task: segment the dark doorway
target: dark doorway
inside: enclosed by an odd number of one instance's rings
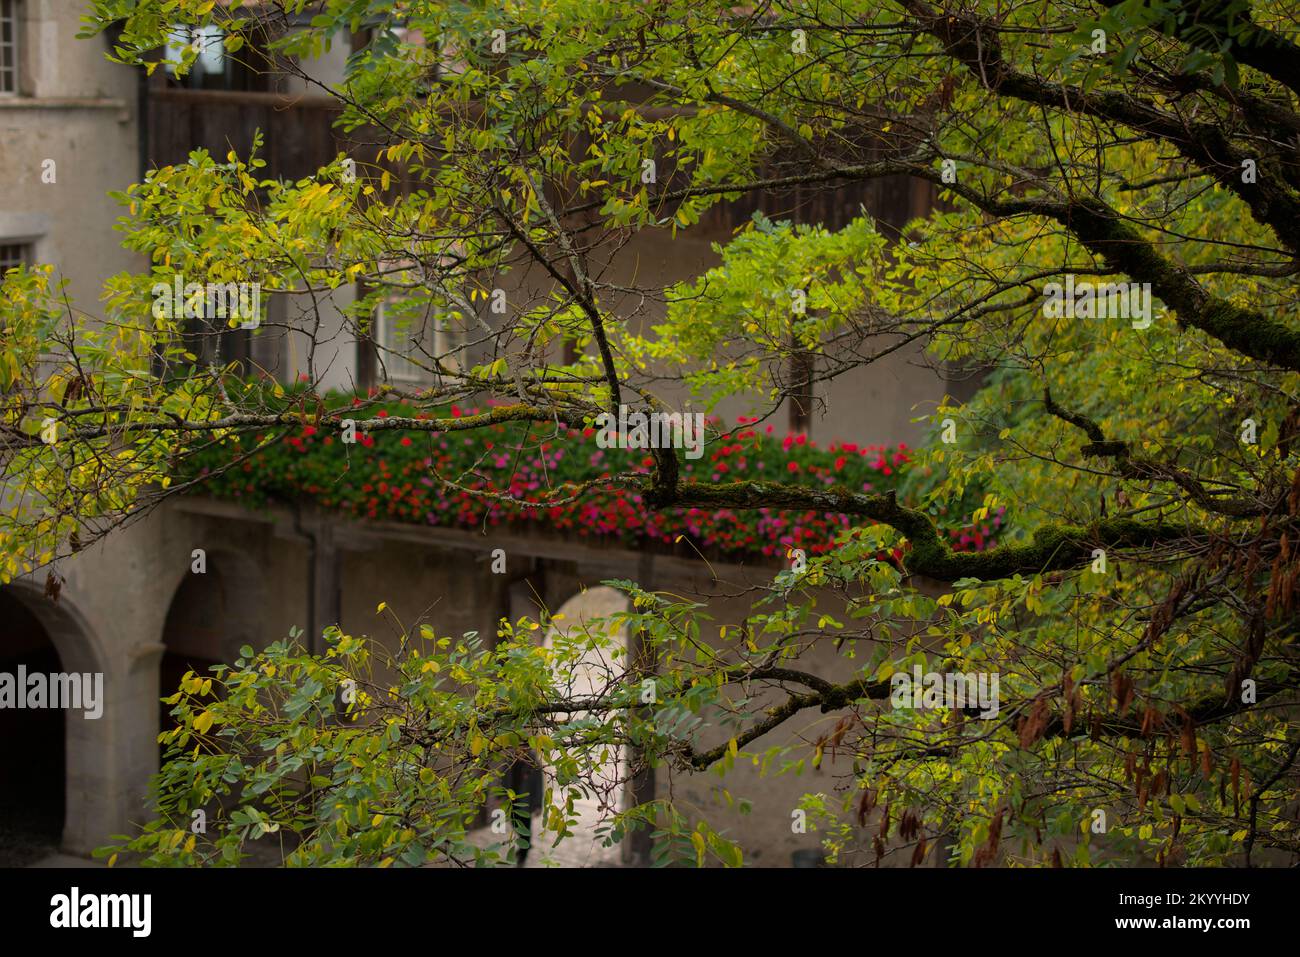
[[[185,673],[192,670],[202,678],[213,677],[211,668],[222,661],[223,626],[228,625],[225,600],[225,581],[209,557],[206,573],[187,575],[173,597],[164,626],[163,643],[166,649],[160,667],[159,697],[164,698],[175,694]],[[170,713],[173,706],[160,703],[159,731],[170,731],[176,724]],[[160,745],[160,754],[164,754],[167,747]]]
[[[66,793],[65,711],[55,708],[36,709],[0,708],[0,867],[25,866],[59,850],[64,826]],[[20,600],[6,589],[0,589],[0,673],[16,677],[21,665],[28,674],[50,674],[63,672],[61,658],[42,625]]]

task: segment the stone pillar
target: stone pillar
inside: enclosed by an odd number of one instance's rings
[[[322,653],[325,649],[322,633],[327,626],[339,624],[341,619],[341,556],[334,538],[334,526],[330,517],[318,515],[308,528],[308,534],[314,539],[310,545],[310,587],[309,632],[307,638],[307,648],[314,653]]]
[[[150,780],[159,768],[160,753],[157,738],[159,723],[159,668],[166,649],[161,642],[145,642],[132,649],[124,668],[118,673],[113,708],[118,721],[115,732],[119,737],[119,756],[118,765],[121,769],[121,799],[124,806],[123,818],[134,824],[150,820]],[[124,833],[120,827],[112,833]]]

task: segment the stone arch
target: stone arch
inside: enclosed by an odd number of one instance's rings
[[[163,650],[159,667],[159,697],[169,696],[177,690],[181,676],[188,670],[207,676],[211,665],[231,662],[239,656],[239,649],[245,644],[260,647],[266,642],[258,625],[263,608],[265,585],[256,563],[240,551],[226,548],[205,550],[203,572],[195,572],[192,554],[171,593],[160,639]],[[170,726],[169,706],[159,705],[160,730]]]
[[[549,863],[575,867],[618,866],[624,862],[625,851],[621,845],[604,846],[597,829],[609,814],[626,809],[628,800],[628,756],[619,748],[597,776],[598,786],[593,793],[576,798],[573,807],[579,818],[573,834],[552,850],[547,839],[536,840],[543,834],[541,813],[533,815],[534,846],[526,859],[526,866],[543,866]],[[627,668],[629,644],[625,625],[620,625],[605,632],[611,640],[606,648],[590,648],[575,671],[570,691],[575,696],[597,693],[604,689],[611,676],[619,675]],[[630,609],[627,596],[608,585],[585,590],[569,598],[555,614],[560,620],[545,637],[544,644],[550,646],[558,633],[570,634],[581,629],[593,619],[605,618]],[[554,788],[556,780],[550,767],[543,767],[544,790]],[[618,658],[613,655],[615,649],[623,650]]]
[[[87,719],[84,712],[64,712],[60,714],[63,736],[63,820],[58,826],[60,848],[73,853],[86,854],[120,827],[121,777],[118,773],[114,728],[118,721],[113,692],[114,675],[100,641],[84,616],[65,595],[56,602],[45,596],[42,586],[23,578],[1,588],[7,600],[17,603],[25,616],[21,624],[30,640],[32,623],[37,624],[57,655],[41,658],[40,670],[103,675],[103,709],[99,719]]]

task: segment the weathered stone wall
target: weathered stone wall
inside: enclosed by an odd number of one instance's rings
[[[4,188],[0,193],[0,243],[32,242],[36,261],[56,263],[74,301],[93,312],[105,277],[140,266],[144,260],[123,250],[112,227],[122,210],[106,195],[109,190],[123,190],[138,179],[136,79],[134,72],[107,62],[102,55],[108,48],[104,38],[78,42],[80,5],[60,0],[26,0],[22,9],[20,64],[22,96],[0,96],[0,170],[4,171]],[[53,160],[54,183],[42,181],[45,160]]]

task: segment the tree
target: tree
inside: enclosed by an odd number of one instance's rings
[[[243,840],[275,827],[295,832],[301,861],[408,862],[473,856],[465,822],[500,786],[493,769],[525,750],[546,753],[565,786],[591,779],[600,751],[622,745],[673,767],[724,770],[755,739],[810,708],[844,715],[813,751],[852,755],[853,774],[841,799],[807,799],[833,851],[871,862],[896,849],[917,863],[941,843],[957,864],[1131,861],[1214,865],[1300,851],[1295,791],[1297,424],[1298,74],[1293,15],[1283,3],[934,4],[928,0],[771,2],[745,7],[710,2],[312,3],[310,25],[285,33],[277,7],[98,0],[89,30],[124,21],[116,57],[152,65],[172,21],[222,24],[231,53],[252,38],[288,70],[349,31],[370,31],[337,96],[345,128],[379,148],[352,179],[343,161],[300,183],[258,181],[256,158],[196,156],[126,191],[125,242],[150,256],[155,274],[111,279],[107,327],[70,322],[42,272],[10,275],[4,299],[6,473],[28,483],[30,502],[3,525],[9,573],[78,546],[180,487],[186,457],[238,432],[269,436],[302,424],[337,430],[346,411],[361,431],[461,432],[511,420],[580,429],[625,404],[650,412],[687,391],[708,407],[730,394],[754,394],[757,414],[916,342],[936,361],[987,375],[973,401],[941,406],[915,478],[901,493],[684,479],[675,450],[653,450],[654,466],[600,481],[636,491],[648,509],[814,509],[853,517],[841,548],[776,576],[766,600],[710,654],[692,650],[708,611],[624,584],[635,604],[625,621],[654,653],[656,704],[637,697],[649,659],[630,660],[603,693],[571,701],[559,689],[583,642],[543,655],[508,628],[495,648],[433,634],[396,664],[407,681],[359,697],[366,721],[337,731],[327,693],[356,680],[370,649],[338,634],[323,660],[277,645],[220,675],[226,696],[208,704],[196,675],[177,696],[180,753],[164,772],[159,820],[131,846],[169,863],[234,858]],[[417,356],[441,384],[417,395],[389,389],[345,411],[304,389],[285,394],[187,364],[175,317],[150,313],[150,287],[177,271],[229,282],[255,273],[265,288],[322,291],[361,279],[372,291],[349,315],[362,334],[375,303],[397,288],[412,316],[438,311],[460,329],[452,346]],[[605,278],[613,254],[636,232],[689,230],[715,204],[757,192],[826,191],[893,175],[934,183],[941,203],[895,237],[865,214],[837,229],[756,218],[694,283],[628,290]],[[965,708],[889,707],[913,670],[1000,676],[995,717]],[[1011,539],[983,552],[955,552],[935,523],[940,508],[975,490],[985,494],[974,521],[1003,505],[1012,517]],[[742,849],[660,804],[614,818],[615,833],[653,824],[689,855],[738,863]],[[188,811],[230,784],[244,789],[219,838],[186,837]],[[806,650],[827,639],[862,658],[854,680],[837,685],[799,667]],[[486,308],[502,274],[544,269],[550,286],[500,317]],[[648,333],[616,310],[622,296],[665,300],[668,317]],[[717,743],[688,720],[707,708],[740,708],[741,726]],[[758,715],[742,706],[751,687],[778,689],[784,703]],[[366,415],[394,397],[416,404],[428,417]],[[452,417],[441,410],[472,398],[489,411]],[[593,492],[585,482],[554,489],[555,501]],[[824,610],[827,589],[840,596],[847,623]]]

